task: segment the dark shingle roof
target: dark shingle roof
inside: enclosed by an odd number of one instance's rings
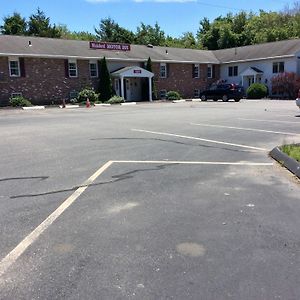
[[[205,63],[219,63],[218,61],[211,51],[189,49],[185,49],[165,47],[159,47],[155,46],[152,48],[142,45],[131,45],[131,51],[124,52],[120,51],[114,51],[94,49],[90,49],[88,41],[69,40],[18,36],[0,35],[0,55],[10,55],[28,56],[51,57],[58,57],[69,58],[73,57],[95,59],[105,57],[109,60],[122,60],[145,61],[150,57],[154,61],[163,61]],[[29,41],[31,41],[32,46],[29,46]]]
[[[214,64],[257,60],[287,56],[293,56],[300,51],[300,39],[288,40],[233,48],[213,51],[165,47],[149,47],[142,45],[131,45],[131,51],[128,52],[90,49],[88,41],[69,40],[19,36],[0,35],[0,56],[9,55],[66,58],[73,58],[98,59],[105,56],[108,60],[120,60],[143,61],[151,57],[152,61],[163,62],[211,63]],[[29,40],[33,46],[29,46]]]
[[[264,59],[274,57],[289,56],[293,56],[300,51],[300,39],[295,39],[293,40],[287,40],[268,43],[252,45],[248,46],[226,49],[221,50],[217,50],[213,52],[218,60],[222,63],[236,62],[240,61]]]
[[[263,73],[263,71],[255,67],[250,67],[251,69],[258,73]]]

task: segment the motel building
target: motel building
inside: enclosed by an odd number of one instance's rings
[[[165,99],[167,91],[178,91],[185,99],[198,98],[201,91],[220,81],[242,85],[245,89],[255,82],[265,83],[272,92],[271,78],[283,72],[293,72],[300,75],[300,39],[290,40],[214,51],[163,47],[148,45],[131,45],[125,44],[56,39],[33,37],[0,35],[0,106],[8,105],[10,97],[20,95],[30,100],[34,104],[60,104],[64,100],[75,98],[80,90],[86,87],[92,87],[96,89],[100,78],[99,65],[101,59],[105,56],[115,92],[127,101],[152,101],[153,89],[158,99]],[[152,62],[152,72],[146,71],[145,66],[149,56]]]

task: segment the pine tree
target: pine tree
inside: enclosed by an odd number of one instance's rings
[[[43,37],[59,38],[61,35],[59,29],[55,25],[51,26],[50,22],[50,18],[46,16],[44,12],[38,8],[36,14],[32,14],[29,18],[28,25],[28,35]]]
[[[152,99],[157,99],[156,87],[154,81],[154,80],[153,76],[151,80],[152,84]],[[150,72],[152,72],[152,62],[150,56],[147,61],[145,69]],[[149,90],[148,79],[147,82],[145,84],[145,90],[144,88],[146,98],[145,99],[149,98]]]
[[[113,91],[111,79],[107,66],[106,60],[105,57],[101,60],[100,67],[100,75],[98,91],[100,94],[100,99],[103,101],[107,101],[112,97],[113,93]]]
[[[4,17],[4,23],[0,28],[1,33],[7,35],[26,35],[27,25],[25,18],[21,18],[23,17],[19,14],[20,13],[14,12],[15,13],[11,16]]]
[[[146,64],[146,68],[144,68],[150,72],[152,72],[152,62],[150,57],[149,57]]]

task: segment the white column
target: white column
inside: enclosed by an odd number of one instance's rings
[[[149,77],[149,101],[152,102],[152,79],[153,78]]]
[[[121,82],[121,92],[120,96],[124,98],[124,78],[122,77],[120,78]]]
[[[242,76],[242,86],[244,86],[244,76]]]
[[[257,78],[255,74],[254,77],[254,83],[256,83]]]

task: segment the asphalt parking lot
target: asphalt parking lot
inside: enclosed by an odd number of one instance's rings
[[[0,110],[0,299],[300,299],[300,186],[297,180],[268,156],[268,152],[277,145],[300,141],[300,112],[293,101],[243,101],[239,103],[227,102],[144,103],[139,105],[72,109],[48,109],[40,111]]]

